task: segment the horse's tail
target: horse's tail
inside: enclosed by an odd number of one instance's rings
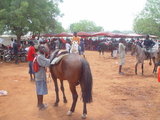
[[[82,91],[82,94],[83,102],[89,103],[92,102],[92,76],[90,67],[88,62],[84,59],[81,60],[82,64],[82,69],[80,83]]]

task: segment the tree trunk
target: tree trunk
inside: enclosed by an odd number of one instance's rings
[[[38,32],[38,36],[37,40],[39,40],[40,36],[40,32]]]
[[[21,35],[17,35],[17,38],[18,44],[21,40]]]

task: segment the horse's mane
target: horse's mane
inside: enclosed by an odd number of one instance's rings
[[[55,51],[51,53],[50,60],[52,61],[57,55],[60,50],[61,49],[56,49]]]

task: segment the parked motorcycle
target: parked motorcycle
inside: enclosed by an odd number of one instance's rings
[[[10,62],[15,60],[15,54],[14,56],[13,51],[9,50],[7,51],[5,51],[3,60],[6,62]],[[22,62],[26,62],[27,60],[26,61],[26,56],[27,52],[25,51],[22,51],[18,52],[18,60]]]

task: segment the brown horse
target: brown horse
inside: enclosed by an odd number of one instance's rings
[[[67,101],[64,90],[63,81],[64,80],[68,80],[69,85],[71,93],[72,93],[72,98],[73,100],[72,105],[70,109],[67,114],[67,115],[71,115],[75,110],[77,100],[78,96],[76,89],[76,86],[80,84],[81,89],[82,93],[83,103],[83,111],[82,118],[86,118],[87,112],[86,103],[88,103],[92,102],[92,76],[89,64],[86,60],[86,59],[77,54],[72,53],[65,56],[61,59],[59,63],[50,66],[50,71],[52,78],[54,82],[56,95],[56,100],[54,104],[56,106],[58,106],[59,100],[59,90],[58,86],[57,79],[59,79],[61,84],[61,90],[63,94],[63,97],[64,103],[67,103]],[[46,46],[49,48],[49,47],[47,44]]]

